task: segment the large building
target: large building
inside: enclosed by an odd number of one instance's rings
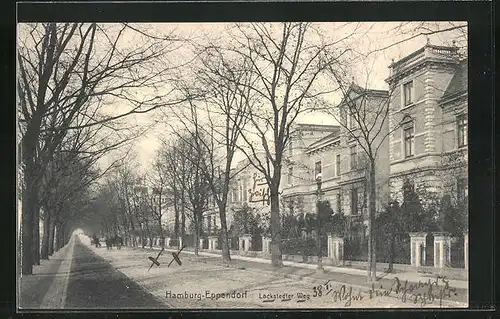
[[[358,85],[352,84],[347,93],[348,99],[344,99],[339,106],[340,114],[340,125],[334,126],[315,126],[299,125],[292,135],[292,142],[289,146],[289,158],[287,162],[288,170],[282,179],[283,197],[289,201],[293,201],[295,205],[289,205],[302,213],[314,213],[318,192],[317,176],[321,173],[321,197],[330,201],[334,212],[341,212],[349,217],[351,231],[363,234],[362,224],[366,223],[367,203],[367,168],[368,162],[364,151],[367,141],[378,146],[378,141],[382,145],[378,148],[381,155],[376,157],[377,209],[388,203],[388,177],[389,165],[387,158],[388,143],[380,139],[388,130],[388,125],[375,116],[362,116],[368,124],[374,121],[374,125],[366,125],[372,129],[368,140],[364,139],[357,118],[361,119],[360,114],[367,110],[387,107],[388,97],[387,91],[361,89]]]
[[[437,199],[445,193],[456,199],[467,197],[467,60],[460,60],[455,47],[442,47],[428,44],[389,66],[388,91],[364,89],[352,83],[344,99],[338,106],[341,113],[339,126],[323,127],[325,134],[317,135],[318,127],[299,125],[293,133],[289,147],[287,166],[282,179],[283,197],[296,201],[300,212],[313,212],[317,192],[316,175],[322,173],[322,197],[329,200],[335,212],[341,212],[350,217],[352,227],[363,221],[366,225],[367,197],[367,164],[366,145],[359,145],[367,140],[376,142],[371,146],[378,146],[375,163],[377,201],[375,210],[380,211],[391,199],[402,200],[402,186],[405,179],[411,182],[417,190],[427,193],[426,199]],[[356,119],[364,118],[365,126],[372,129],[360,129]],[[352,113],[346,110],[353,106],[364,115]],[[363,133],[372,134],[371,138],[355,138]],[[376,111],[388,110],[388,114],[380,114]]]
[[[390,77],[386,80],[390,87],[390,102],[389,125],[393,133],[389,136],[390,186],[392,196],[397,199],[401,199],[401,189],[404,178],[413,182],[416,189],[425,190],[430,194],[450,193],[465,196],[467,189],[467,60],[460,61],[457,47],[443,47],[428,44],[404,58],[390,65]]]
[[[413,183],[417,190],[426,192],[430,198],[437,198],[445,193],[457,198],[467,196],[467,61],[459,59],[457,48],[428,45],[389,65],[388,90],[364,89],[353,83],[349,88],[345,99],[337,106],[340,111],[340,125],[296,124],[291,132],[283,162],[281,185],[282,212],[297,214],[314,213],[318,186],[315,178],[321,173],[322,179],[322,198],[329,200],[334,212],[341,212],[349,217],[352,232],[362,235],[366,229],[368,202],[367,198],[369,165],[366,142],[370,141],[375,152],[376,211],[380,212],[392,199],[402,201],[402,187],[405,179]],[[263,176],[244,159],[234,169],[240,172],[231,183],[228,204],[228,228],[232,222],[232,211],[246,205],[253,207],[255,211],[270,210],[268,189]],[[206,226],[220,225],[217,209],[206,213]]]

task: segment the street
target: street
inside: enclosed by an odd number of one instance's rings
[[[114,309],[135,308],[145,308],[150,309],[163,308],[167,306],[158,300],[136,283],[114,268],[106,261],[89,249],[88,245],[83,244],[80,238],[75,236],[73,241],[69,245],[74,245],[72,255],[63,260],[57,260],[55,265],[58,269],[56,273],[52,272],[44,273],[27,277],[26,280],[21,279],[21,289],[20,308],[24,309],[43,308],[51,308],[80,309],[110,308]],[[66,260],[71,260],[70,271],[62,269]],[[61,306],[54,299],[61,299],[65,300]],[[65,276],[67,277],[66,283],[59,281],[65,281],[60,279]],[[46,279],[52,277],[52,283]]]
[[[469,268],[484,267],[479,273],[491,274],[491,254],[479,254],[475,238],[469,250],[469,206],[468,25],[465,21],[299,22],[288,21],[236,22],[230,20],[219,23],[130,23],[68,22],[20,20],[16,36],[17,105],[16,156],[17,237],[16,246],[17,305],[21,310],[54,309],[263,309],[465,308],[469,304]],[[491,168],[482,164],[485,177]]]
[[[440,307],[437,299],[432,303],[422,303],[410,294],[404,298],[388,292],[389,286],[371,293],[365,289],[331,282],[326,285],[312,283],[283,277],[278,274],[258,269],[238,267],[228,267],[215,258],[199,257],[183,252],[179,255],[182,265],[174,263],[167,267],[173,256],[166,251],[158,258],[159,266],[154,266],[148,271],[151,264],[150,256],[155,258],[160,251],[126,247],[108,250],[102,247],[98,248],[90,245],[90,239],[84,236],[75,236],[68,246],[75,245],[66,252],[72,252],[66,289],[63,282],[59,284],[62,289],[49,289],[39,306],[41,308],[57,307],[53,300],[59,298],[65,301],[59,307],[67,309],[120,309],[147,308],[151,309],[172,308],[196,309],[203,308],[346,308]],[[25,285],[20,298],[33,299],[21,301],[22,308],[36,307],[35,297],[29,293],[30,288]],[[58,263],[59,268],[53,279],[64,276],[64,269],[67,260]],[[460,307],[460,304],[447,302],[442,307]]]

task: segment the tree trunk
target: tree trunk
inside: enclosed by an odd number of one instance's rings
[[[375,244],[373,236],[373,222],[375,217],[376,205],[376,195],[375,172],[375,163],[374,159],[370,160],[369,175],[369,194],[368,215],[368,277],[370,282],[375,282],[376,278],[376,263],[375,248]]]
[[[174,234],[175,238],[178,238],[179,236],[179,209],[177,201],[178,197],[177,197],[174,192],[174,209],[175,215],[174,230]]]
[[[199,254],[199,240],[200,230],[198,218],[197,219],[196,214],[195,212],[194,217],[195,230],[194,233],[194,246],[195,256],[198,256]]]
[[[152,238],[152,232],[148,222],[146,222],[147,234],[147,235],[149,239],[149,246],[151,250],[153,245]]]
[[[41,251],[40,258],[46,260],[48,260],[49,252],[49,246],[51,222],[51,217],[48,210],[46,208],[45,213],[44,220],[43,235]]]
[[[163,230],[161,220],[161,215],[158,220],[159,227],[160,233],[160,245],[162,249],[166,247],[164,245]]]
[[[128,225],[129,225],[126,214],[124,212],[123,217],[122,225],[123,229],[123,234],[122,234],[124,238],[124,244],[128,243],[130,238],[130,233]]]
[[[35,183],[35,177],[33,174],[32,164],[28,163],[26,168],[25,179],[26,190],[23,195],[22,202],[22,241],[21,245],[22,255],[22,275],[28,275],[32,274],[33,260],[34,262],[33,246],[34,212],[37,206],[38,196],[37,186]]]
[[[133,217],[134,216],[130,215],[129,222],[130,222],[130,226],[132,237],[132,245],[135,246],[137,245],[136,240],[135,228],[134,224]]]
[[[53,254],[54,250],[54,244],[55,226],[55,222],[54,224],[53,218],[51,218],[49,232],[48,251],[48,255],[50,256]]]
[[[145,242],[145,238],[144,231],[145,233],[144,226],[145,228],[144,223],[141,223],[142,227],[141,225],[140,239],[141,243],[141,247],[144,248],[146,243]]]
[[[33,241],[33,254],[34,264],[36,265],[40,265],[40,207],[37,202],[36,204],[36,208],[34,212],[34,216]]]
[[[390,238],[389,256],[389,261],[388,272],[392,272],[393,270],[394,251],[395,239],[394,235],[393,234]]]
[[[59,231],[59,227],[56,223],[54,226],[54,233],[53,252],[57,252],[58,248],[58,241]]]
[[[221,236],[222,258],[224,263],[227,263],[231,261],[229,244],[228,237],[227,223],[226,216],[225,205],[221,205],[219,208],[219,212],[221,223]]]
[[[181,205],[181,237],[185,238],[184,237],[186,228],[185,221],[186,223],[185,214],[185,210],[184,195],[181,200],[182,200]]]
[[[63,246],[64,248],[65,242],[64,243],[65,236],[65,225],[63,224],[59,224],[58,229],[57,246],[57,250],[60,250]]]
[[[63,242],[62,247],[66,246],[68,244],[69,238],[68,230],[67,229],[65,225],[63,228]]]
[[[60,224],[56,226],[55,233],[55,251],[58,251],[60,249],[61,245],[61,228]]]
[[[273,185],[270,190],[271,194],[270,196],[271,204],[271,262],[273,266],[278,267],[283,267],[281,248],[281,228],[280,219],[279,202],[278,187]]]

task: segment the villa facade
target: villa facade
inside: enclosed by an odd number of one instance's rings
[[[366,140],[360,137],[362,131],[349,111],[349,107],[362,105],[363,110],[368,110],[364,118],[370,127],[374,126],[378,135],[373,137],[374,145],[378,146],[375,160],[376,192],[376,211],[380,212],[392,200],[402,201],[402,186],[405,179],[409,180],[417,189],[437,198],[447,192],[455,198],[467,196],[467,60],[460,60],[455,47],[442,47],[428,44],[389,66],[388,90],[364,89],[352,83],[347,94],[349,101],[345,99],[337,106],[341,112],[339,125],[296,124],[291,131],[283,161],[281,188],[282,214],[298,214],[314,213],[318,194],[317,175],[322,174],[321,197],[329,201],[335,213],[340,212],[349,217],[352,232],[363,236],[366,230],[368,202],[367,198],[368,158],[366,154]],[[228,204],[228,228],[231,224],[233,211],[245,205],[252,207],[256,212],[270,209],[268,188],[262,176],[246,159],[236,164],[235,171],[240,172],[231,182]],[[217,209],[205,213],[205,227],[221,226]],[[379,116],[369,111],[387,109],[389,113]]]

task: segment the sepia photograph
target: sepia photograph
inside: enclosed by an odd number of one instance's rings
[[[17,23],[16,77],[17,137],[17,308],[21,311],[57,310],[276,309],[459,308],[469,307],[468,172],[468,24],[460,21],[401,21],[393,22],[247,22],[160,23],[28,22]]]

